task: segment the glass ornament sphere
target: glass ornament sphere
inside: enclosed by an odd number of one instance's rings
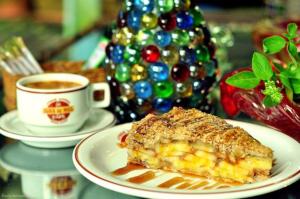
[[[159,114],[167,112],[174,106],[181,106],[185,108],[189,108],[194,107],[206,111],[212,111],[211,105],[207,99],[219,74],[218,63],[215,58],[215,47],[199,6],[199,0],[122,0],[122,7],[116,18],[116,25],[113,31],[112,38],[105,49],[106,57],[105,62],[103,66],[106,72],[107,80],[110,86],[112,98],[110,110],[114,111],[120,122],[126,122],[138,120],[150,113],[155,113]]]

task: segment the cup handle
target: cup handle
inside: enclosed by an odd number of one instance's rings
[[[110,104],[111,98],[110,89],[108,83],[104,82],[99,82],[101,83],[94,83],[90,84],[90,92],[92,104],[92,107],[101,108],[108,107]],[[94,93],[97,91],[104,91],[104,99],[100,101],[96,101],[94,98]]]

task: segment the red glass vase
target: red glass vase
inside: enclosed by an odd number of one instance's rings
[[[226,79],[236,73],[245,70],[252,70],[249,68],[245,68],[243,69],[236,70],[228,74],[223,77],[220,83],[221,97],[221,103],[225,111],[228,116],[233,117],[237,115],[241,112],[245,113],[252,118],[287,134],[295,139],[300,143],[300,105],[290,101],[284,93],[283,94],[284,96],[282,102],[278,106],[272,107],[267,107],[262,103],[264,96],[261,91],[265,87],[262,85],[260,85],[254,89],[248,90],[241,89],[233,87],[229,85],[225,82]]]

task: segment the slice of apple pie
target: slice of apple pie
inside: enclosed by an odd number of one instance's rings
[[[273,153],[271,149],[263,145],[251,136],[242,128],[233,126],[222,119],[195,109],[186,110],[175,107],[169,112],[159,116],[150,114],[140,121],[134,123],[128,134],[126,141],[128,152],[128,162],[142,165],[148,168],[160,169],[203,176],[227,182],[251,183],[269,177],[273,161]]]

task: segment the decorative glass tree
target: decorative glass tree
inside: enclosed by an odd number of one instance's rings
[[[194,107],[207,112],[211,112],[211,106],[207,96],[210,91],[212,86],[216,79],[217,67],[217,61],[214,57],[215,51],[215,46],[211,39],[210,33],[205,23],[201,10],[197,1],[183,0],[123,0],[123,4],[117,20],[117,27],[112,36],[112,40],[108,45],[106,49],[106,57],[105,66],[111,88],[113,99],[112,106],[118,117],[122,122],[136,120],[151,112],[160,113],[168,112],[173,106]]]

